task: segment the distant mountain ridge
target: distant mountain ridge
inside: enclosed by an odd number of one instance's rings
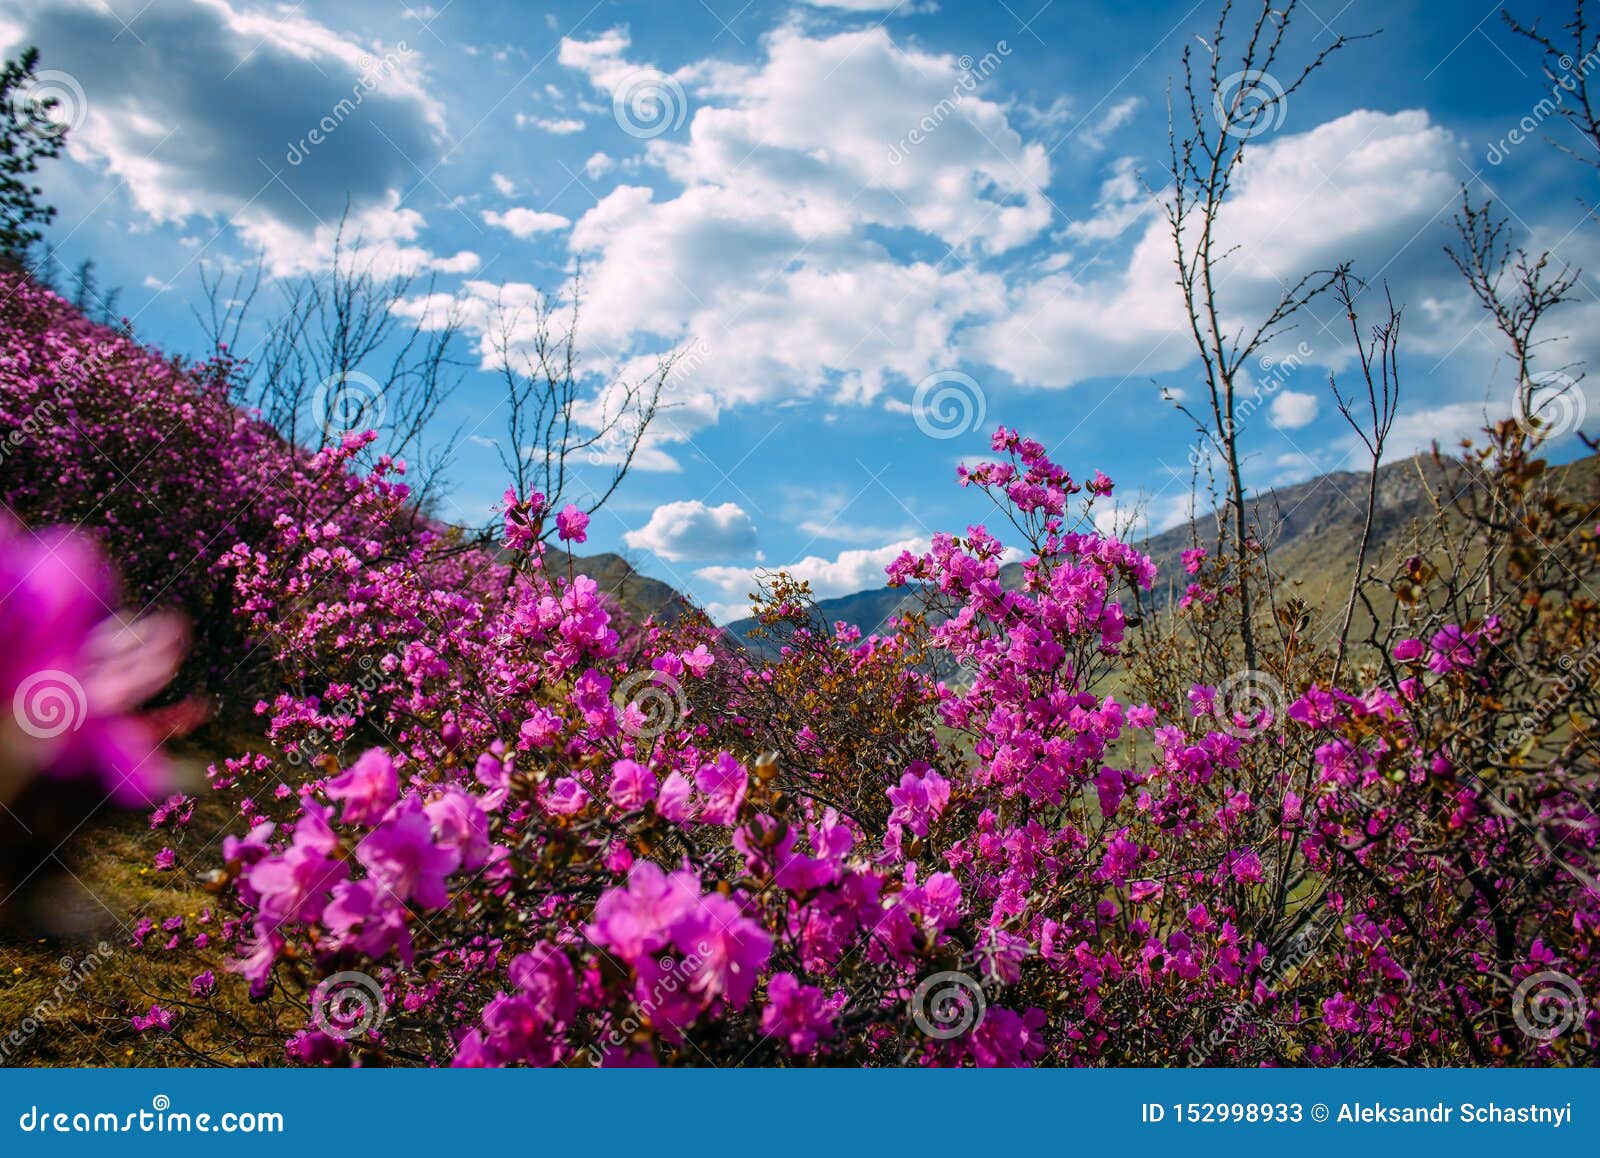
[[[1251,501],[1252,521],[1271,550],[1273,569],[1298,587],[1296,593],[1314,605],[1324,605],[1347,587],[1364,519],[1368,474],[1359,470],[1325,474],[1307,481],[1257,492]],[[1381,466],[1378,473],[1377,499],[1369,561],[1397,552],[1406,543],[1407,530],[1432,509],[1432,498],[1445,483],[1443,472],[1430,456],[1421,455]],[[1183,591],[1187,581],[1181,565],[1181,552],[1196,543],[1209,548],[1215,541],[1215,514],[1211,512],[1133,544],[1153,559],[1159,571],[1153,601],[1158,608]],[[916,589],[884,587],[817,601],[818,610],[830,622],[843,621],[867,633],[881,630],[889,619],[922,606]],[[1591,455],[1551,469],[1566,490],[1593,498],[1600,497],[1600,456]],[[726,625],[729,634],[758,651],[771,651],[765,642],[750,638],[757,621],[747,618]],[[1003,566],[1000,579],[1008,587],[1020,587],[1024,571],[1021,562]]]

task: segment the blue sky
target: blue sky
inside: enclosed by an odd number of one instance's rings
[[[191,313],[201,267],[242,268],[260,254],[277,277],[320,273],[345,204],[378,259],[429,278],[463,304],[467,346],[487,362],[450,404],[449,426],[467,429],[445,514],[481,522],[505,485],[486,442],[505,437],[485,334],[497,295],[564,297],[580,261],[587,293],[581,341],[596,391],[614,376],[639,377],[664,350],[682,355],[642,465],[592,525],[592,548],[618,550],[725,616],[738,614],[755,568],[790,566],[827,596],[875,585],[898,549],[984,517],[978,498],[952,485],[956,463],[982,454],[998,422],[1041,438],[1082,478],[1101,468],[1117,478],[1127,511],[1157,530],[1182,517],[1190,503],[1189,426],[1158,394],[1198,385],[1173,283],[1170,245],[1151,198],[1165,185],[1166,91],[1184,46],[1205,53],[1214,4],[763,2],[400,5],[392,2],[253,5],[243,0],[0,0],[0,41],[38,44],[68,99],[70,157],[46,175],[63,262],[93,258],[141,334],[174,350],[202,353]],[[1534,56],[1501,23],[1499,5],[1313,0],[1292,24],[1290,59],[1312,55],[1335,33],[1383,32],[1340,52],[1252,146],[1225,233],[1240,246],[1223,291],[1230,316],[1250,317],[1285,278],[1347,259],[1405,305],[1405,409],[1394,440],[1397,452],[1465,434],[1512,403],[1510,368],[1442,253],[1463,183],[1500,201],[1525,242],[1597,271],[1594,174],[1544,141],[1580,145],[1564,122],[1544,117],[1524,144],[1509,137],[1550,91]],[[1351,360],[1347,333],[1313,316],[1255,369],[1271,389],[1246,431],[1251,483],[1260,487],[1360,465],[1325,384]],[[1599,327],[1593,275],[1556,323],[1572,339],[1550,352],[1551,367],[1585,360]],[[1568,5],[1522,0],[1509,6],[1521,20],[1558,25]],[[317,141],[308,136],[357,85],[363,99]],[[919,410],[941,388],[962,405]]]

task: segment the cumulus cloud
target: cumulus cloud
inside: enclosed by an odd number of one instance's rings
[[[466,249],[451,256],[436,255],[419,240],[426,221],[418,210],[401,207],[399,192],[391,190],[376,204],[363,209],[354,209],[339,219],[307,227],[270,217],[235,217],[234,224],[243,238],[262,253],[269,272],[276,278],[319,271],[328,265],[338,245],[360,263],[361,268],[379,278],[431,271],[446,274],[467,274],[477,269],[481,261],[475,252]]]
[[[445,113],[427,83],[420,54],[401,42],[387,43],[342,34],[292,9],[246,10],[221,0],[42,0],[18,6],[9,3],[8,52],[25,43],[37,45],[49,66],[76,76],[87,96],[87,116],[68,141],[75,160],[100,167],[123,182],[135,207],[151,220],[176,223],[195,217],[229,218],[261,239],[292,244],[339,218],[348,204],[356,213],[385,204],[391,192],[434,163],[441,150]]]
[[[518,113],[514,119],[519,127],[531,126],[553,135],[572,135],[582,132],[586,126],[582,120],[571,118],[540,118]]]
[[[695,577],[713,588],[730,604],[735,605],[749,593],[758,589],[760,576],[766,572],[782,570],[799,579],[808,581],[816,598],[823,599],[886,586],[885,568],[904,551],[919,553],[929,550],[929,540],[925,538],[909,538],[880,547],[847,550],[832,558],[812,555],[783,566],[770,568],[723,566],[702,567],[696,570]]]
[[[564,230],[572,224],[568,218],[554,213],[536,211],[522,207],[515,207],[504,212],[486,211],[482,214],[482,219],[491,226],[504,229],[519,238],[524,239],[543,233]]]
[[[1319,400],[1314,394],[1289,390],[1283,390],[1274,397],[1269,407],[1269,415],[1272,423],[1281,429],[1294,430],[1307,426],[1315,420],[1319,411]]]
[[[954,58],[895,44],[882,27],[815,38],[788,26],[767,38],[764,59],[745,67],[703,60],[671,75],[692,112],[685,141],[665,136],[646,142],[644,161],[665,171],[680,191],[665,197],[643,182],[619,185],[574,224],[570,247],[583,258],[588,337],[622,365],[633,350],[690,346],[705,352],[693,380],[695,398],[680,389],[675,420],[684,433],[728,406],[814,396],[865,403],[953,363],[957,328],[1004,305],[1004,285],[999,275],[938,260],[903,260],[876,236],[882,229],[908,229],[972,257],[1007,252],[1038,238],[1049,224],[1049,162],[1041,145],[1023,141],[1000,102],[984,95]],[[639,72],[626,32],[613,30],[591,38],[563,40],[560,61],[613,96]]]
[[[629,547],[647,549],[669,562],[717,560],[747,556],[754,552],[756,545],[756,529],[746,511],[731,501],[712,508],[698,500],[672,502],[656,507],[645,527],[624,533],[624,539]]]
[[[1401,300],[1428,295],[1435,284],[1429,277],[1448,277],[1431,225],[1448,216],[1459,194],[1455,138],[1418,109],[1391,114],[1359,110],[1306,132],[1258,141],[1240,171],[1233,197],[1223,207],[1216,226],[1224,249],[1231,249],[1220,288],[1225,330],[1234,330],[1246,317],[1260,318],[1274,303],[1285,281],[1352,259],[1358,270],[1413,279],[1396,290]],[[1068,267],[1013,285],[1009,311],[971,337],[967,352],[1032,385],[1061,387],[1097,376],[1144,376],[1175,371],[1193,358],[1180,298],[1174,290],[1172,243],[1166,222],[1152,218],[1137,239],[1124,266],[1086,275]],[[1078,240],[1095,241],[1115,232],[1123,208],[1134,200],[1122,173],[1117,173],[1102,194],[1101,223],[1081,227]],[[1331,365],[1343,357],[1342,342],[1327,337],[1313,344],[1313,359]],[[1413,246],[1427,257],[1414,263],[1397,261]]]

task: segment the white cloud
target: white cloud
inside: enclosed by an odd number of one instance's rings
[[[417,242],[426,221],[418,211],[400,207],[398,191],[392,191],[378,204],[351,213],[346,220],[322,223],[308,229],[270,218],[235,221],[240,234],[262,253],[269,273],[276,278],[321,271],[330,264],[342,228],[342,246],[370,273],[381,278],[429,271],[450,274],[469,274],[481,264],[477,253],[465,250],[443,258]]]
[[[514,181],[502,173],[496,172],[491,174],[491,184],[501,196],[508,197],[515,195],[517,187]]]
[[[1092,151],[1098,152],[1106,148],[1107,138],[1130,122],[1143,104],[1142,98],[1134,95],[1113,104],[1100,115],[1098,120],[1074,134],[1074,142]]]
[[[756,530],[746,511],[731,501],[711,508],[699,500],[669,502],[655,508],[648,523],[642,528],[626,532],[623,537],[628,546],[649,550],[669,562],[714,560],[747,556],[754,552],[756,545]]]
[[[1259,318],[1275,303],[1284,282],[1353,259],[1358,273],[1404,272],[1392,263],[1410,245],[1437,253],[1439,238],[1427,230],[1447,215],[1459,194],[1456,140],[1419,109],[1392,114],[1358,110],[1308,131],[1257,142],[1238,175],[1235,192],[1218,216],[1219,249],[1230,250],[1220,288],[1224,330],[1235,330],[1247,318]],[[1029,384],[1060,387],[1096,376],[1147,376],[1179,370],[1193,358],[1180,296],[1174,290],[1173,246],[1165,220],[1150,219],[1123,269],[1077,276],[1070,269],[1051,272],[1015,286],[1009,311],[971,338],[966,351]],[[1341,341],[1324,337],[1312,357],[1322,364],[1336,364],[1346,355]],[[1126,187],[1113,185],[1102,206],[1111,210]],[[1093,240],[1111,229],[1091,228],[1081,239]]]
[[[1282,389],[1273,399],[1269,407],[1269,413],[1272,424],[1282,429],[1295,430],[1310,425],[1316,418],[1319,412],[1319,400],[1315,394]]]
[[[645,143],[644,157],[681,187],[665,198],[642,182],[617,186],[575,223],[570,246],[584,261],[587,338],[610,352],[608,371],[642,348],[693,347],[705,352],[689,385],[675,393],[676,412],[663,438],[681,437],[728,406],[822,397],[834,402],[867,403],[953,363],[958,327],[1005,307],[1000,275],[949,261],[899,259],[874,236],[878,229],[910,229],[970,256],[1009,251],[1040,236],[1052,214],[1043,192],[1051,171],[1042,146],[1022,141],[1001,104],[964,87],[957,59],[896,45],[881,27],[816,38],[786,27],[768,37],[765,58],[748,67],[703,60],[673,74],[694,106],[686,141],[659,138]],[[636,72],[625,33],[614,30],[589,40],[564,40],[560,59],[610,94]],[[931,117],[941,118],[922,141],[891,159],[890,147]]]
[[[482,215],[482,219],[491,226],[504,229],[522,240],[538,234],[563,230],[572,224],[568,218],[553,213],[536,211],[522,207],[515,207],[504,212],[486,211]]]
[[[519,128],[532,126],[552,135],[571,135],[583,132],[586,123],[576,118],[540,118],[518,113],[514,119]]]
[[[813,555],[781,567],[764,568],[723,566],[704,567],[696,570],[695,577],[718,591],[723,600],[723,606],[736,605],[749,593],[758,589],[760,574],[780,570],[809,583],[814,597],[823,599],[887,586],[885,568],[904,551],[919,553],[928,551],[929,541],[925,538],[910,538],[879,547],[847,550],[833,558]]]
[[[603,152],[596,152],[585,161],[584,168],[585,173],[592,179],[598,179],[615,168],[615,162],[610,156]]]

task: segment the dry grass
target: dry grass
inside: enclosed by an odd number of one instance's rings
[[[264,1026],[247,1002],[243,981],[227,972],[218,917],[205,926],[199,920],[217,901],[201,886],[202,875],[220,864],[222,837],[243,828],[234,801],[201,786],[193,819],[185,829],[152,831],[145,812],[113,814],[84,826],[31,883],[33,917],[24,928],[0,929],[0,1066],[123,1066],[237,1064],[261,1053],[241,1046]],[[134,1032],[130,1019],[157,1003],[179,1014],[177,1033]],[[191,768],[203,768],[215,751],[238,751],[248,742],[217,742],[179,754]],[[217,976],[216,996],[209,1002],[190,996],[191,979],[207,969]],[[178,868],[163,873],[152,866],[163,846],[177,851]],[[178,948],[164,949],[172,935],[159,928],[163,919],[183,917]],[[157,923],[141,948],[134,945],[134,931],[143,917]],[[195,935],[209,932],[212,945],[195,948]]]

